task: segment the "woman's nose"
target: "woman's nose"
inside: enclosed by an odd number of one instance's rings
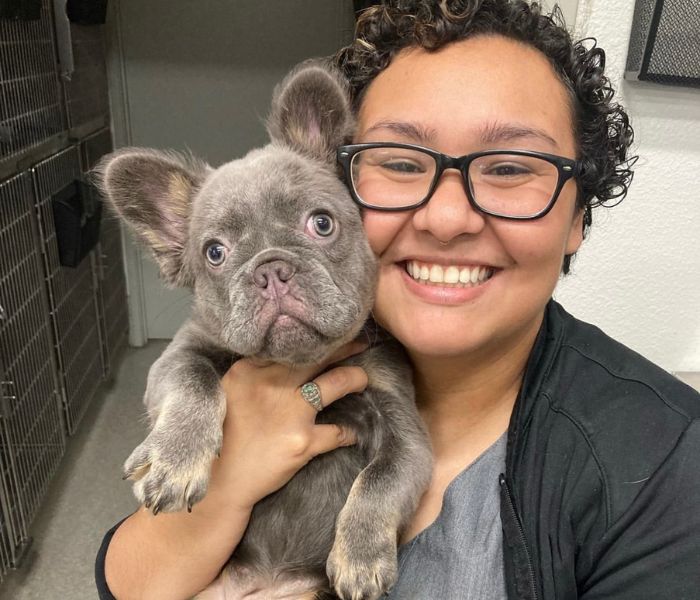
[[[466,183],[459,171],[453,169],[444,171],[433,194],[427,204],[416,210],[413,216],[413,222],[416,229],[430,233],[440,242],[448,242],[462,234],[477,234],[485,227],[485,219],[483,214],[472,207],[467,196]]]

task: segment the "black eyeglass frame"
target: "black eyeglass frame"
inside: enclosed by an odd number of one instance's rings
[[[479,212],[496,217],[511,220],[533,220],[541,218],[551,211],[567,181],[580,175],[582,170],[582,162],[564,157],[535,151],[517,150],[490,150],[473,153],[459,157],[453,157],[419,145],[389,142],[372,142],[343,145],[337,148],[337,160],[343,169],[352,198],[360,207],[387,212],[397,212],[416,209],[426,204],[431,198],[444,171],[451,168],[459,170],[465,183],[466,194],[471,206]],[[534,215],[524,216],[507,215],[485,209],[478,204],[474,198],[469,181],[469,166],[476,158],[499,154],[506,154],[532,157],[542,159],[557,167],[558,175],[558,182],[551,199],[546,207]],[[400,207],[376,206],[363,201],[356,192],[352,177],[352,159],[358,152],[374,148],[399,148],[420,151],[432,157],[436,164],[436,171],[425,198],[416,204]]]

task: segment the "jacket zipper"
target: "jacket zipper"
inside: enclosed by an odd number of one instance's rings
[[[528,570],[530,586],[533,600],[540,600],[535,583],[535,574],[523,526],[515,507],[511,492],[504,474],[500,474],[499,479],[500,486],[504,489],[510,512],[517,526],[522,549],[524,552]]]

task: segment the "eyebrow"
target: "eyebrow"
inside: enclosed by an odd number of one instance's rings
[[[427,128],[417,123],[398,121],[380,121],[373,125],[364,132],[364,135],[382,129],[387,129],[403,137],[411,139],[425,146],[429,145],[436,138],[436,132],[432,129]]]
[[[523,138],[535,138],[546,142],[557,148],[559,147],[557,141],[543,130],[517,124],[490,123],[480,129],[479,136],[481,144],[485,145],[511,141]],[[378,130],[387,129],[401,136],[412,140],[428,147],[437,136],[436,131],[413,122],[393,121],[387,121],[377,122],[365,131],[364,135]]]
[[[487,144],[510,141],[522,138],[536,138],[544,141],[550,144],[556,148],[560,147],[556,140],[543,130],[515,124],[491,123],[481,129],[480,135],[482,143]]]

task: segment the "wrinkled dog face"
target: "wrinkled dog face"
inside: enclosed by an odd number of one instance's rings
[[[360,214],[336,173],[335,148],[347,139],[353,127],[346,89],[338,75],[320,62],[302,64],[276,88],[268,127],[273,143],[214,170],[194,158],[144,149],[125,149],[107,157],[97,169],[102,190],[122,218],[130,224],[152,252],[169,284],[194,288],[194,319],[216,336],[219,344],[238,354],[294,363],[316,362],[356,335],[370,312],[376,273],[375,260],[364,236]]]
[[[196,312],[213,328],[220,330],[220,340],[232,350],[246,356],[256,356],[287,362],[307,362],[319,360],[342,342],[354,336],[366,318],[371,306],[376,263],[364,237],[360,215],[344,186],[326,165],[281,146],[269,146],[220,168],[207,179],[194,202],[187,251],[195,281]]]

